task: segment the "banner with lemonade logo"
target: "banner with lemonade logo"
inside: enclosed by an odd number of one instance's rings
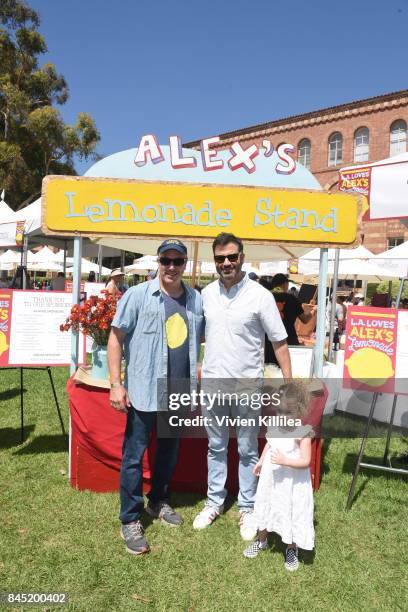
[[[347,315],[345,354],[343,379],[345,387],[376,392],[394,392],[397,361],[398,310],[389,308],[361,307],[350,306]]]

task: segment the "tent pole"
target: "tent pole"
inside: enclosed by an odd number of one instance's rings
[[[63,268],[64,278],[66,275],[67,251],[67,240],[64,240],[64,251],[63,264]]]
[[[102,257],[103,249],[102,245],[99,244],[98,247],[98,264],[99,268],[98,275],[98,282],[101,282],[102,274]]]
[[[26,290],[27,286],[27,259],[28,241],[28,237],[26,233],[24,233],[23,243],[22,258],[22,283],[21,288]]]
[[[331,305],[330,316],[329,339],[328,350],[328,361],[332,361],[333,355],[333,348],[334,326],[336,310],[337,296],[338,275],[339,263],[339,256],[340,252],[338,247],[335,250],[334,268],[333,272],[332,287]]]
[[[197,263],[198,257],[198,252],[199,244],[198,242],[194,242],[193,251],[193,260],[192,271],[191,286],[193,287],[195,286],[196,272]]]
[[[314,373],[317,377],[321,377],[323,372],[324,349],[325,339],[325,319],[326,293],[328,266],[328,249],[323,247],[320,251],[319,280],[318,293],[317,325],[316,326],[316,340],[314,360]]]
[[[82,238],[77,236],[74,239],[73,268],[73,278],[72,301],[73,304],[80,304],[81,273],[82,243]],[[79,336],[77,332],[72,331],[71,340],[71,359],[70,374],[73,375],[77,369],[79,358]]]

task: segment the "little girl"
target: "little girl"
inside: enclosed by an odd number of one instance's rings
[[[256,496],[253,517],[254,525],[258,530],[257,540],[245,550],[244,557],[254,558],[262,551],[267,549],[267,532],[275,532],[279,534],[286,545],[285,568],[290,571],[298,569],[298,547],[311,551],[314,547],[313,502],[313,495],[310,472],[312,427],[308,424],[295,427],[287,426],[268,428],[266,435],[267,442],[260,459],[253,469],[255,475],[260,476]],[[288,419],[300,419],[308,412],[309,395],[302,381],[292,381],[281,390],[281,401],[278,412]]]

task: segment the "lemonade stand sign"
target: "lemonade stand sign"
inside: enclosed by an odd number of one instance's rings
[[[405,385],[400,386],[406,377],[408,358],[407,349],[408,313],[397,309],[366,307],[351,307],[348,312],[346,334],[344,370],[344,385],[349,388],[368,390],[373,392],[400,393],[406,392]]]

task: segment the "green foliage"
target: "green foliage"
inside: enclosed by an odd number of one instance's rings
[[[38,30],[39,15],[22,0],[2,0],[0,7],[0,188],[6,188],[7,202],[15,209],[23,202],[40,194],[42,177],[48,174],[75,174],[74,161],[75,155],[81,159],[96,158],[95,150],[100,137],[93,119],[88,113],[80,112],[75,125],[66,125],[59,111],[53,105],[63,105],[68,100],[68,86],[63,76],[59,74],[52,62],[39,66],[39,57],[47,51],[46,42]]]
[[[377,293],[388,293],[389,283],[388,281],[382,281],[377,287]],[[392,299],[396,299],[400,286],[400,282],[400,280],[392,281]],[[408,298],[408,283],[405,283],[404,288],[402,295],[402,299]]]

